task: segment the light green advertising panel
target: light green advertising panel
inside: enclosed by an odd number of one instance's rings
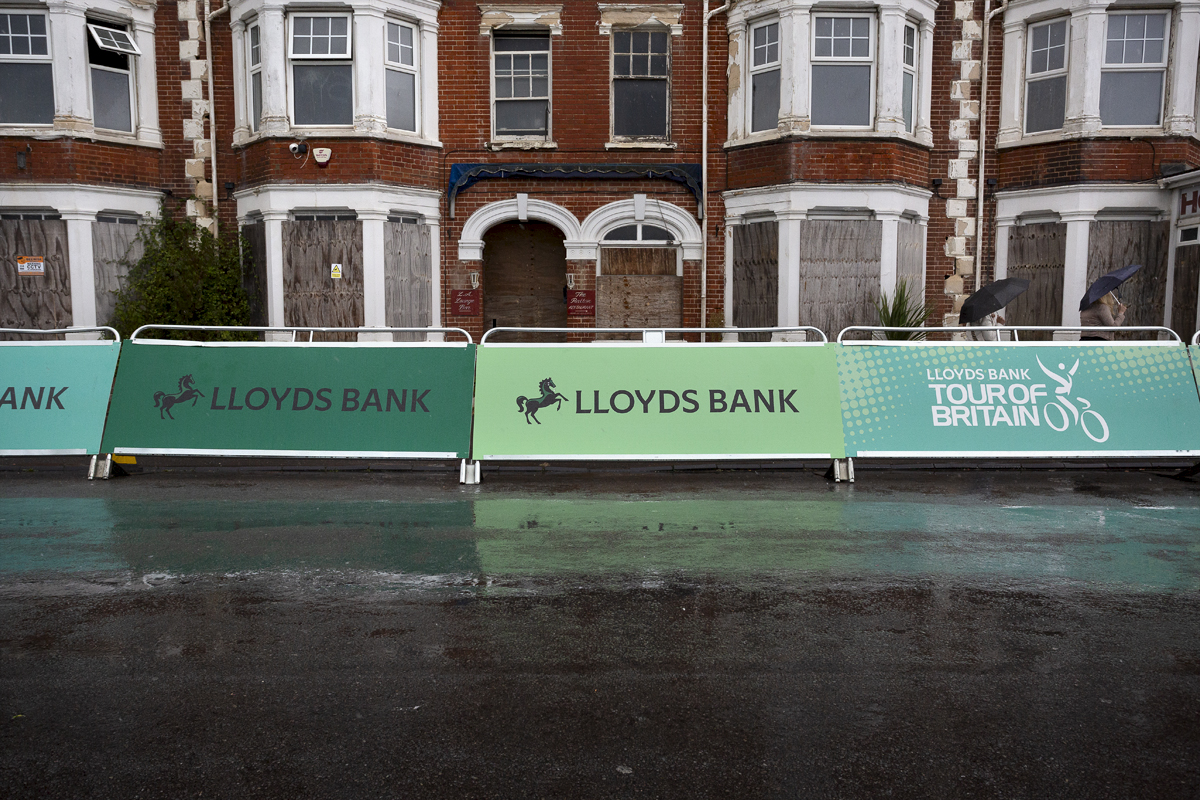
[[[127,343],[117,374],[104,442],[104,452],[140,454],[426,458],[465,457],[469,449],[474,345],[239,345],[159,344]]]
[[[98,453],[120,348],[119,341],[47,342],[0,343],[0,455],[81,455]]]
[[[1200,405],[1185,346],[1119,344],[1111,345],[1024,346],[922,345],[897,346],[839,345],[838,362],[847,453],[851,456],[1092,456],[1111,455],[1168,456],[1200,454]]]
[[[718,459],[840,457],[843,453],[841,423],[838,412],[835,352],[829,345],[734,345],[667,344],[663,346],[584,344],[555,346],[481,345],[478,360],[473,458],[480,459]]]

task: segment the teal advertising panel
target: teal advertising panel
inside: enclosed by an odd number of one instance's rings
[[[474,345],[456,344],[377,345],[369,343],[339,345],[154,343],[129,342],[121,356],[103,447],[105,452],[128,454],[320,457],[457,458],[466,457],[470,438]]]
[[[836,380],[836,360],[833,346],[800,344],[674,344],[658,345],[593,343],[572,345],[480,345],[478,361],[473,458],[480,459],[680,460],[842,457],[843,449]]]
[[[0,455],[85,455],[99,453],[113,379],[121,347],[119,341],[81,341],[5,342],[0,345]]]
[[[1196,382],[1198,395],[1200,395],[1200,345],[1193,345],[1190,349],[1190,354],[1194,377]]]
[[[1119,343],[1110,345],[838,345],[838,366],[847,455],[863,457],[995,456],[1176,456],[1200,454],[1200,402],[1185,346]]]

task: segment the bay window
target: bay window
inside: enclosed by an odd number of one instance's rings
[[[290,18],[289,54],[292,76],[292,113],[295,125],[352,125],[354,113],[354,86],[349,15],[292,14]]]
[[[407,131],[417,131],[417,80],[416,31],[413,26],[399,22],[387,21],[386,66],[386,101],[387,127]]]
[[[250,108],[249,121],[251,130],[257,132],[261,123],[263,93],[261,30],[258,24],[251,24],[247,30],[247,61],[249,77],[249,84],[248,89]]]
[[[774,130],[777,126],[780,100],[780,62],[779,22],[770,22],[751,27],[751,132]]]
[[[1100,84],[1100,117],[1105,126],[1157,126],[1161,124],[1167,60],[1167,13],[1114,13],[1108,15],[1106,46]]]
[[[669,35],[666,30],[646,30],[634,29],[612,31],[612,134],[614,140],[668,139],[670,127],[670,49]]]
[[[54,113],[53,77],[46,14],[32,12],[0,12],[0,124],[52,124]]]
[[[88,20],[87,27],[90,35],[88,39],[88,57],[93,103],[93,120],[95,128],[133,133],[133,56],[139,55],[139,51],[123,25],[97,20]]]
[[[1026,74],[1025,129],[1026,134],[1061,129],[1064,124],[1066,108],[1068,49],[1068,20],[1062,19],[1044,23],[1035,23],[1029,27],[1029,41]]]
[[[829,126],[867,128],[872,126],[874,115],[874,79],[873,70],[874,18],[869,15],[840,15],[814,14],[811,77],[811,125],[816,126]]]

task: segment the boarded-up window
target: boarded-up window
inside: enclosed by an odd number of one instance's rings
[[[139,229],[136,218],[101,215],[92,227],[96,314],[97,324],[110,325],[116,302],[117,292],[122,288],[130,268],[140,260],[145,247],[138,237]]]
[[[882,236],[882,223],[875,220],[805,220],[800,222],[799,287],[799,324],[817,327],[833,340],[843,328],[854,325],[878,325],[878,318],[874,307],[879,295]]]
[[[897,284],[901,281],[907,282],[908,290],[923,299],[925,291],[925,230],[923,225],[910,222],[899,222],[898,227],[897,258]]]
[[[1097,221],[1090,224],[1087,281],[1089,285],[1102,275],[1130,264],[1142,264],[1143,268],[1117,290],[1117,295],[1128,307],[1124,324],[1128,326],[1162,325],[1165,317],[1165,298],[1170,222],[1166,221]],[[1138,338],[1136,334],[1130,334],[1128,338]]]
[[[733,326],[750,328],[776,326],[778,318],[778,222],[768,221],[735,226],[732,230]],[[739,333],[739,341],[769,341],[770,333]]]
[[[601,255],[601,274],[597,279],[597,300],[596,327],[682,327],[682,278],[677,276],[677,253],[675,248],[604,248]],[[597,338],[621,338],[622,335],[602,335]]]
[[[385,225],[384,283],[386,324],[390,327],[427,327],[432,324],[432,294],[430,240],[429,228],[422,224],[388,221]],[[393,335],[396,341],[423,341],[424,334],[400,334]]]
[[[565,301],[566,275],[566,254],[563,234],[551,224],[536,222],[497,224],[484,235],[483,294],[484,328],[499,327],[567,327],[567,306]],[[531,341],[565,341],[565,334],[559,335],[530,335],[524,339]],[[520,336],[508,335],[503,341],[523,340]]]
[[[1009,233],[1007,277],[1030,280],[1029,289],[1006,306],[1005,322],[1009,325],[1062,325],[1063,287],[1067,227],[1065,223],[1040,223],[1013,227]],[[1050,340],[1051,332],[1020,332],[1020,338],[1026,340]]]
[[[361,223],[357,221],[288,221],[283,223],[284,264],[283,271],[285,325],[324,327],[361,327],[364,323],[362,236]],[[316,335],[316,341],[354,341],[358,337],[354,333]],[[341,279],[331,278],[332,264],[341,264]]]
[[[1174,276],[1172,310],[1172,327],[1187,343],[1197,330],[1196,322],[1198,294],[1200,290],[1200,246],[1177,247]]]
[[[47,329],[68,327],[73,324],[68,253],[67,224],[64,220],[2,220],[0,224],[0,327]],[[45,276],[18,276],[17,257],[43,257],[45,264]]]
[[[246,248],[242,254],[242,286],[247,295],[250,313],[248,322],[252,326],[266,326],[269,320],[267,304],[266,226],[264,222],[258,221],[242,227],[242,234],[246,243]]]

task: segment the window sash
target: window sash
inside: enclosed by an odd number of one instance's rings
[[[27,60],[32,61],[49,61],[52,57],[52,53],[47,14],[20,10],[0,13],[0,18],[4,19],[6,32],[0,34],[0,55],[0,60],[5,61]],[[40,21],[41,32],[32,32],[34,18]],[[44,46],[45,53],[34,53],[33,49],[39,49],[39,45]],[[13,31],[13,27],[23,27],[25,31]],[[15,50],[25,50],[29,52],[12,52]],[[17,18],[22,18],[20,24],[16,23]]]
[[[779,67],[781,60],[780,53],[779,24],[776,20],[752,26],[750,35],[751,55],[751,72],[770,69]],[[758,43],[760,31],[763,35],[761,44]]]
[[[414,26],[404,23],[388,20],[387,27],[385,53],[385,62],[390,66],[411,72],[417,72],[417,44],[418,32]],[[408,44],[404,42],[404,32],[408,32]]]
[[[246,28],[246,58],[248,79],[246,96],[248,126],[252,132],[258,132],[261,124],[262,90],[261,34],[259,25],[255,23]]]
[[[289,14],[288,57],[295,60],[352,61],[353,43],[352,39],[353,29],[351,14],[301,14]],[[305,46],[297,53],[297,43],[304,40]],[[323,49],[327,52],[312,52],[313,49]],[[335,47],[340,48],[335,52],[328,52]]]
[[[123,70],[95,64],[89,64],[89,73],[93,103],[93,123],[97,129],[120,131],[126,133],[133,133],[136,124],[135,113],[133,73],[131,69]],[[125,83],[124,106],[115,106],[110,102],[101,102],[102,98],[96,95],[96,72],[122,76]],[[122,121],[127,120],[129,127],[102,124],[102,115],[109,117],[122,112],[127,112],[127,116],[122,116]],[[108,122],[113,120],[105,118],[103,122]]]
[[[916,26],[907,23],[904,28],[903,39],[902,66],[903,70],[902,83],[902,114],[906,131],[912,134],[915,130],[915,124],[917,101],[918,75],[917,68],[919,48],[918,32]]]
[[[1105,71],[1124,69],[1136,71],[1150,71],[1157,67],[1166,69],[1170,34],[1170,15],[1166,12],[1148,12],[1141,13],[1111,13],[1107,15],[1106,26],[1105,55],[1103,67]],[[1154,17],[1162,22],[1162,37],[1147,38],[1144,28],[1142,37],[1130,37],[1129,26],[1133,20],[1139,19],[1148,24]],[[1131,50],[1141,50],[1140,58],[1144,58],[1145,52],[1144,45],[1157,44],[1160,49],[1158,60],[1151,60],[1128,61],[1124,58],[1132,55]],[[1112,55],[1113,46],[1118,42],[1122,44],[1122,60],[1114,62],[1109,60]],[[1118,39],[1111,38],[1115,31],[1117,19],[1121,21],[1122,38]],[[1130,47],[1135,43],[1139,43],[1137,48]]]
[[[876,29],[874,14],[819,14],[813,13],[811,48],[811,57],[814,62],[869,62],[874,61]],[[866,53],[854,53],[859,42],[865,42]],[[824,35],[824,21],[829,21],[829,35]],[[842,21],[848,21],[849,31],[843,32]],[[865,20],[865,36],[860,35],[863,27],[857,23]],[[840,52],[842,40],[847,42],[845,52]],[[827,40],[829,45],[828,49],[821,46],[822,40]],[[818,54],[824,49],[830,50],[827,55]]]
[[[550,35],[548,31],[513,32],[509,35],[499,32],[493,35],[491,61],[492,129],[495,139],[550,139],[552,124],[553,61]],[[519,120],[530,124],[517,126]],[[544,66],[537,64],[544,59]],[[521,39],[530,40],[522,44]]]
[[[1026,74],[1027,82],[1066,74],[1069,67],[1070,51],[1070,19],[1057,19],[1044,22],[1035,23],[1028,26],[1027,39],[1027,45]],[[1054,26],[1063,25],[1063,41],[1061,45],[1053,44],[1049,37]],[[1062,65],[1058,67],[1050,67],[1049,60],[1053,51],[1062,47]],[[1044,49],[1035,46],[1037,31],[1047,29],[1047,45]],[[1046,51],[1047,57],[1047,67],[1035,71],[1035,62],[1036,54]]]
[[[87,27],[95,43],[100,49],[127,55],[141,55],[140,50],[128,32],[121,28],[107,26],[94,23],[87,23]]]

